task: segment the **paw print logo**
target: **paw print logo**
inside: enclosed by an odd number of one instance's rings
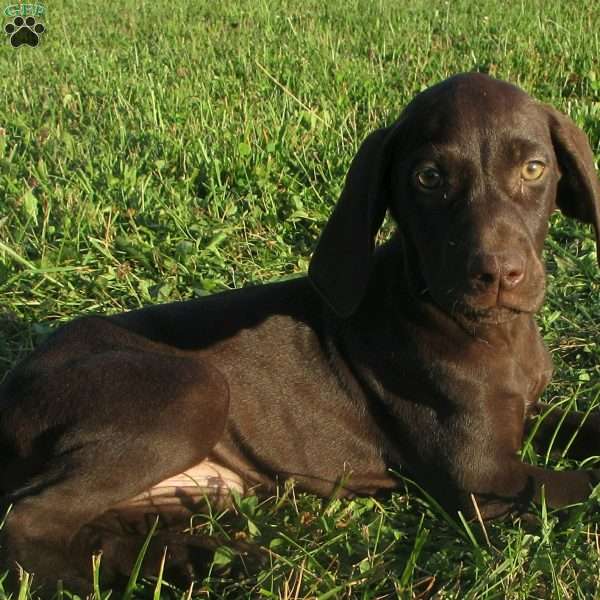
[[[4,29],[6,34],[10,36],[10,42],[13,47],[18,47],[24,44],[34,47],[39,44],[40,37],[46,30],[45,26],[41,23],[37,23],[35,18],[30,16],[25,19],[20,16],[16,16],[13,21],[6,24]]]

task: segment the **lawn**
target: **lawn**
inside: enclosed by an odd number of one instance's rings
[[[587,132],[598,157],[600,150],[600,3],[586,1],[361,1],[181,2],[121,0],[117,3],[55,0],[47,5],[46,32],[38,48],[0,46],[0,378],[54,327],[78,315],[121,311],[144,305],[189,298],[304,272],[320,231],[339,194],[351,158],[368,131],[392,121],[416,92],[456,72],[478,70],[517,83],[533,95],[568,113]],[[600,598],[600,514],[597,498],[557,514],[540,508],[538,522],[508,520],[482,525],[446,515],[409,483],[389,499],[323,500],[286,487],[276,499],[239,501],[235,513],[198,518],[206,525],[271,548],[271,562],[261,566],[246,564],[221,550],[208,577],[194,586],[193,592],[209,598],[469,598]],[[555,214],[546,253],[550,289],[538,320],[554,358],[556,374],[544,400],[577,409],[600,402],[600,277],[590,230]],[[570,463],[526,452],[524,460],[565,468]],[[134,593],[141,598],[159,597],[153,583],[140,583]],[[162,597],[187,598],[189,593],[162,586]]]

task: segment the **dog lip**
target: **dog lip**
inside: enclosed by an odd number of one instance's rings
[[[536,312],[535,308],[530,308],[520,305],[504,302],[496,302],[495,304],[486,306],[477,306],[467,301],[457,302],[456,307],[458,311],[472,314],[485,316],[508,311],[508,312],[518,314],[533,314]]]
[[[499,303],[496,308],[502,308],[510,310],[517,313],[529,314],[533,314],[537,311],[534,309],[525,308],[521,306],[513,305],[509,303]]]
[[[474,324],[498,324],[507,322],[521,315],[527,314],[532,315],[536,313],[537,306],[530,307],[504,301],[500,301],[496,298],[494,303],[481,306],[479,306],[463,296],[459,297],[453,297],[447,296],[441,303],[428,289],[427,293],[429,297],[441,310],[457,320]]]
[[[485,324],[499,325],[511,321],[524,314],[533,314],[534,311],[530,311],[503,305],[497,305],[490,308],[478,309],[463,303],[461,306],[456,306],[450,314],[452,318],[460,322],[469,323],[472,325]]]
[[[460,312],[465,312],[473,314],[492,314],[496,312],[510,311],[519,314],[534,314],[538,311],[543,299],[543,290],[538,290],[532,294],[527,294],[523,297],[519,294],[500,291],[497,296],[475,295],[463,294],[451,296],[446,300],[445,304],[454,306],[453,310]]]
[[[466,303],[465,302],[462,306],[458,307],[462,312],[474,314],[476,316],[484,316],[491,315],[502,312],[508,312],[517,314],[534,312],[515,306],[510,306],[512,305],[498,303],[492,306],[483,307],[479,307]]]

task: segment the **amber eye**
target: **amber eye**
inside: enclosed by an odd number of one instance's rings
[[[521,169],[521,176],[523,180],[529,181],[533,181],[537,180],[541,177],[545,170],[545,164],[540,161],[535,160],[526,162]]]
[[[442,173],[432,166],[424,166],[417,169],[414,173],[414,180],[418,186],[427,190],[433,190],[439,188],[443,181]]]

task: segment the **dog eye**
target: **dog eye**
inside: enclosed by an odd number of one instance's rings
[[[435,167],[429,166],[418,168],[414,173],[414,180],[419,187],[429,190],[436,189],[440,187],[443,181],[442,174]]]
[[[533,161],[529,161],[522,166],[521,172],[521,176],[523,180],[529,181],[533,181],[537,180],[541,177],[545,170],[545,164],[540,161],[535,160]]]

